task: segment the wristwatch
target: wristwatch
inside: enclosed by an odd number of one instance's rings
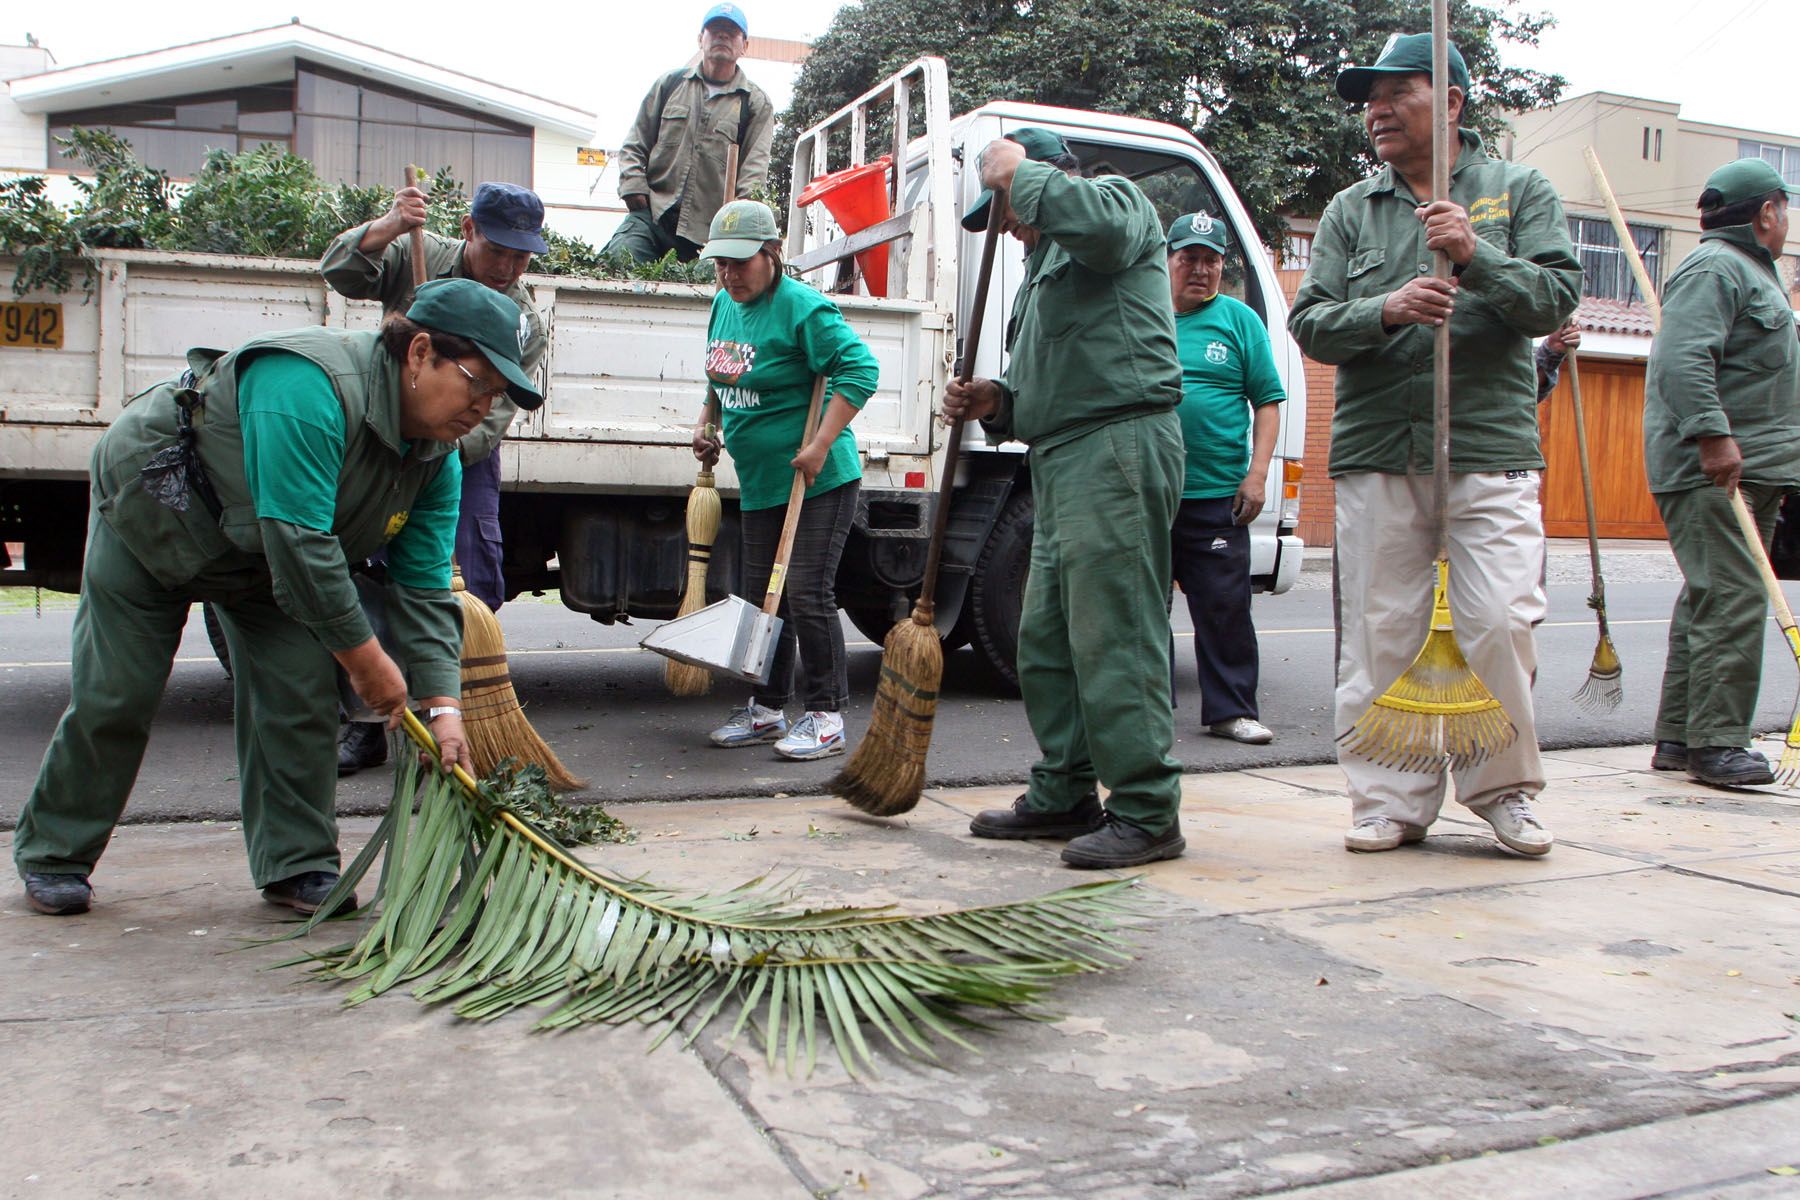
[[[451,706],[435,706],[427,708],[426,713],[428,721],[433,721],[441,716],[452,715],[461,718],[463,712],[459,707]]]

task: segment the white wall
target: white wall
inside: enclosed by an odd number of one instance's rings
[[[50,68],[52,60],[48,51],[40,47],[24,46],[0,46],[0,167],[17,167],[29,172],[45,170],[47,155],[47,127],[44,115],[24,113],[11,98],[9,82],[14,79],[39,74]]]

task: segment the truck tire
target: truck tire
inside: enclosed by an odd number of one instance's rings
[[[982,550],[970,586],[964,610],[980,660],[997,681],[1013,692],[1019,687],[1016,662],[1023,593],[1028,572],[1034,519],[1034,501],[1030,491],[1022,488],[1008,498]]]

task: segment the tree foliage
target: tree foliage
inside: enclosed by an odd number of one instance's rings
[[[1280,235],[1282,214],[1316,215],[1332,195],[1368,173],[1373,165],[1359,113],[1336,96],[1332,81],[1342,68],[1372,62],[1390,34],[1430,29],[1427,0],[1223,0],[1201,7],[1188,0],[867,0],[842,8],[802,69],[776,148],[776,173],[783,188],[795,135],[918,56],[942,55],[950,66],[951,107],[959,113],[1000,98],[1151,118],[1193,129],[1219,158],[1267,240]],[[1451,0],[1452,37],[1466,57],[1472,77],[1469,124],[1491,134],[1505,111],[1554,102],[1566,82],[1561,77],[1505,63],[1503,44],[1535,44],[1551,17],[1518,10],[1519,0]]]

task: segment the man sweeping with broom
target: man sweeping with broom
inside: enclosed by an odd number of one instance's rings
[[[1433,89],[1430,34],[1392,38],[1374,65],[1342,71],[1335,86],[1343,99],[1360,105],[1380,172],[1334,196],[1319,224],[1312,262],[1290,315],[1289,327],[1305,354],[1338,367],[1329,469],[1336,486],[1336,565],[1341,636],[1336,703],[1337,728],[1353,729],[1413,659],[1434,621],[1430,571],[1437,551],[1432,490],[1434,330],[1450,321],[1451,435],[1445,537],[1456,636],[1473,671],[1500,702],[1518,733],[1508,746],[1456,770],[1457,799],[1492,825],[1501,843],[1522,854],[1547,854],[1554,841],[1530,806],[1544,784],[1533,719],[1534,627],[1547,609],[1540,578],[1545,545],[1538,488],[1544,463],[1538,437],[1531,339],[1557,330],[1579,302],[1581,272],[1553,186],[1535,169],[1489,158],[1478,134],[1459,126],[1470,77],[1459,51],[1448,47],[1447,114],[1454,148],[1447,199],[1432,200]],[[1346,849],[1379,852],[1422,840],[1441,809],[1449,773],[1440,765],[1420,774],[1347,752],[1341,755],[1354,809]],[[1433,252],[1449,256],[1450,278],[1432,277]]]

